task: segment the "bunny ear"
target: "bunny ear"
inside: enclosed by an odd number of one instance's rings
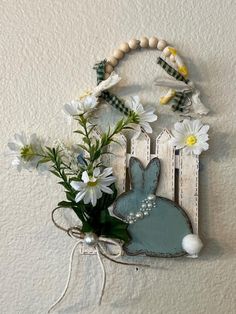
[[[135,190],[143,190],[144,182],[144,168],[140,161],[136,158],[131,156],[129,166],[130,173],[130,177],[132,188]]]
[[[156,157],[157,158],[153,158],[149,163],[144,172],[144,187],[145,193],[150,194],[155,194],[156,192],[159,180],[160,170],[160,160]]]

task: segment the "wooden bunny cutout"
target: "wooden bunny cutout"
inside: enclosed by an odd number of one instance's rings
[[[192,235],[192,228],[191,223],[186,213],[179,205],[168,199],[160,196],[155,196],[158,184],[160,172],[160,162],[158,158],[153,158],[145,169],[137,158],[131,156],[129,168],[130,172],[131,190],[120,195],[117,199],[114,205],[114,213],[120,218],[126,220],[130,214],[137,218],[129,224],[128,230],[132,238],[130,242],[124,246],[125,252],[129,255],[133,255],[144,254],[148,256],[169,257],[175,257],[185,255],[187,250],[183,248],[183,239],[190,235],[200,240],[196,235]],[[152,207],[147,213],[141,212],[145,206],[145,199],[155,199],[152,203]],[[189,254],[198,254],[193,251]]]

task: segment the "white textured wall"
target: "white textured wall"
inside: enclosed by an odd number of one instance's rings
[[[16,131],[36,132],[41,135],[62,138],[67,136],[68,130],[61,114],[61,106],[67,101],[76,97],[81,90],[96,83],[92,67],[95,62],[109,55],[120,42],[141,35],[156,36],[164,38],[177,47],[188,60],[191,76],[202,92],[202,99],[211,109],[211,115],[203,120],[211,124],[211,150],[203,155],[200,188],[200,232],[206,246],[199,260],[181,259],[147,259],[155,268],[151,270],[137,270],[107,263],[108,281],[102,307],[86,307],[81,294],[83,289],[84,297],[97,294],[98,287],[92,279],[98,268],[93,257],[88,258],[87,266],[76,264],[72,286],[65,300],[58,308],[57,313],[75,313],[154,314],[158,313],[216,314],[235,313],[235,213],[236,155],[235,134],[236,130],[235,89],[235,20],[236,10],[235,1],[207,0],[197,1],[172,0],[166,1],[135,0],[131,1],[39,0],[0,0],[0,32],[1,54],[0,62],[1,150],[5,149],[7,139]],[[50,212],[63,195],[54,178],[42,178],[25,172],[20,175],[10,168],[7,158],[1,158],[1,220],[0,241],[1,245],[0,286],[0,313],[5,314],[36,314],[46,313],[48,308],[61,292],[66,279],[69,256],[73,241],[57,230],[50,221]],[[166,109],[161,113],[158,104],[158,90],[152,86],[152,79],[160,72],[155,62],[158,52],[135,53],[126,59],[118,69],[124,78],[123,86],[129,84],[131,88],[120,91],[127,95],[134,91],[138,92],[146,104],[151,103],[158,108],[160,117],[156,129],[160,126],[170,126],[174,119]],[[85,286],[85,271],[88,282]],[[94,277],[99,280],[99,274]]]

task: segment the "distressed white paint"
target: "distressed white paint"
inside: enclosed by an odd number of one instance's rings
[[[159,159],[160,159],[161,167],[160,179],[157,191],[157,194],[168,198],[172,200],[174,200],[175,194],[175,150],[169,141],[171,137],[171,136],[170,132],[166,129],[164,129],[157,138],[156,141],[156,154]]]
[[[195,234],[198,232],[198,184],[199,164],[199,160],[198,156],[186,155],[181,149],[179,157],[179,204],[184,208],[191,220]]]
[[[19,175],[8,167],[10,161],[2,156],[8,138],[17,131],[36,132],[42,136],[63,139],[68,137],[69,130],[61,113],[62,105],[72,99],[76,99],[83,90],[95,84],[93,64],[112,53],[121,42],[144,35],[164,38],[177,48],[189,67],[190,76],[202,93],[202,100],[213,112],[202,120],[210,125],[210,150],[201,155],[201,164],[199,192],[199,230],[206,247],[198,260],[174,259],[146,259],[154,267],[137,271],[134,267],[124,267],[106,262],[107,272],[107,285],[102,306],[87,306],[100,287],[100,272],[94,256],[77,257],[74,262],[73,279],[66,298],[55,313],[66,314],[143,314],[179,313],[200,314],[233,314],[235,310],[235,261],[233,249],[236,245],[235,210],[236,181],[235,150],[235,108],[236,90],[234,85],[235,77],[235,2],[231,0],[199,1],[171,0],[167,1],[139,0],[89,0],[45,0],[41,1],[35,0],[0,0],[1,22],[0,41],[1,45],[0,82],[1,107],[0,166],[1,185],[0,252],[0,313],[5,314],[44,314],[63,289],[67,275],[70,251],[75,242],[55,228],[50,220],[50,212],[65,195],[54,177],[44,178],[24,172]],[[154,50],[130,53],[116,68],[123,78],[117,90],[122,96],[139,94],[144,105],[153,105],[157,110],[159,118],[154,125],[154,133],[158,134],[160,128],[171,128],[178,118],[168,110],[168,106],[158,106],[160,92],[152,83],[155,77],[164,75],[156,64],[158,53]]]
[[[115,139],[119,144],[115,142],[109,146],[108,150],[109,154],[107,156],[108,160],[107,161],[109,165],[109,166],[113,168],[113,172],[115,175],[118,174],[116,184],[117,190],[119,194],[125,191],[126,185],[126,168],[127,148],[127,142],[126,138],[122,135],[118,135]]]
[[[136,138],[136,134],[131,140],[131,156],[133,156],[137,158],[142,162],[144,166],[148,166],[147,165],[150,160],[150,140],[149,136],[145,133],[141,133],[138,138]]]

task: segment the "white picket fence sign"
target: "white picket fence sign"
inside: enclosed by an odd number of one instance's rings
[[[194,232],[194,233],[198,234],[198,195],[199,161],[199,156],[187,155],[182,151],[176,151],[170,143],[171,134],[167,129],[163,129],[159,136],[156,139],[155,148],[154,153],[151,153],[151,140],[147,134],[142,134],[136,139],[132,137],[131,142],[130,153],[127,148],[127,141],[124,135],[120,135],[116,138],[120,144],[114,143],[108,146],[108,150],[111,154],[106,155],[104,162],[107,166],[113,167],[113,173],[117,178],[117,184],[118,194],[128,190],[129,186],[128,169],[130,156],[133,156],[137,158],[146,166],[151,159],[155,157],[159,157],[161,164],[161,168],[160,179],[157,191],[157,195],[169,198],[179,204],[186,212],[191,220]]]

